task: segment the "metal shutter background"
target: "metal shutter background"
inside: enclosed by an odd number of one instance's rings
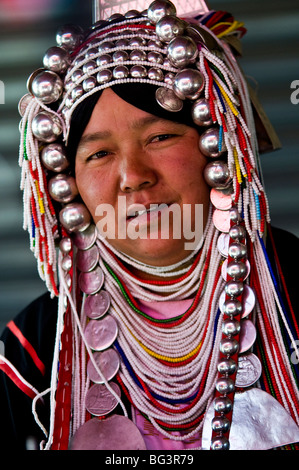
[[[58,0],[46,18],[39,22],[34,22],[24,27],[0,19],[0,80],[5,84],[5,104],[0,104],[0,329],[25,306],[46,290],[36,271],[35,259],[29,249],[27,233],[22,230],[22,198],[19,188],[18,145],[19,136],[18,131],[19,116],[17,110],[18,99],[26,92],[26,81],[30,73],[41,65],[44,52],[55,43],[55,34],[58,26],[71,22],[87,26],[91,20],[91,1],[64,1]],[[299,79],[299,7],[298,0],[238,0],[232,1],[212,0],[208,3],[212,9],[229,11],[239,20],[244,22],[248,30],[243,40],[243,56],[241,63],[244,71],[258,83],[259,97],[280,138],[283,148],[273,153],[262,155],[262,162],[266,189],[270,203],[273,224],[291,231],[299,236],[299,105],[291,104],[291,82]]]

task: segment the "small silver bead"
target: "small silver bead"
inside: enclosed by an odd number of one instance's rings
[[[111,41],[110,41],[106,40],[108,41],[103,41],[98,47],[98,51],[101,53],[105,53],[106,51],[111,49],[114,48],[114,43]]]
[[[232,336],[240,334],[241,328],[240,322],[234,319],[227,319],[223,321],[222,328],[223,333],[229,336],[230,335]]]
[[[133,50],[130,54],[130,60],[135,61],[146,61],[147,57],[145,52],[141,50],[137,49],[138,50]]]
[[[159,52],[151,51],[147,54],[147,60],[154,63],[161,64],[162,66],[163,62],[163,56]]]
[[[220,432],[225,433],[229,431],[230,427],[230,421],[224,416],[217,416],[213,418],[212,423],[212,429],[216,432]]]
[[[114,62],[117,63],[119,63],[125,61],[129,59],[129,56],[127,52],[125,51],[117,51],[115,52],[114,52],[112,57]]]
[[[112,57],[111,55],[107,54],[103,54],[96,59],[97,66],[104,66],[109,64],[113,62]]]
[[[218,372],[224,375],[228,374],[229,375],[230,375],[236,372],[237,368],[237,366],[236,362],[232,359],[225,359],[225,358],[220,360],[217,366]]]
[[[155,68],[153,67],[148,70],[148,76],[151,80],[162,81],[163,81],[164,77],[164,75],[161,69]]]
[[[130,70],[130,73],[132,77],[137,78],[143,78],[147,76],[147,71],[145,67],[140,65],[133,65]]]
[[[88,59],[92,59],[94,58],[97,53],[98,55],[98,49],[94,47],[90,47],[92,48],[89,48],[85,54],[85,58]]]
[[[241,314],[242,312],[242,305],[240,301],[235,299],[229,299],[225,301],[222,307],[223,312],[227,315],[229,315],[236,316]]]
[[[230,237],[234,240],[239,240],[245,238],[246,234],[246,232],[245,228],[241,225],[234,225],[230,228],[229,233]]]
[[[136,47],[136,48],[145,46],[146,44],[146,39],[142,37],[138,36],[129,40],[129,46],[132,47]]]
[[[127,78],[129,74],[129,71],[127,67],[122,65],[117,65],[113,70],[113,77],[116,79],[120,79]]]
[[[70,238],[68,237],[64,237],[66,238],[62,238],[59,244],[59,248],[63,254],[69,254],[72,249],[72,242]]]
[[[100,71],[97,73],[97,81],[99,84],[103,84],[109,82],[112,78],[113,75],[111,70],[109,69],[105,69]]]
[[[232,408],[232,402],[230,399],[230,398],[224,396],[222,397],[216,397],[214,401],[214,408],[216,412],[222,413],[226,414],[231,412]]]
[[[227,273],[232,279],[237,280],[238,280],[245,277],[247,273],[247,269],[246,265],[242,262],[238,261],[233,261],[227,264]]]
[[[213,438],[211,442],[211,449],[214,450],[229,450],[230,447],[228,439],[224,436],[218,436]]]
[[[91,76],[89,77],[83,81],[82,85],[85,92],[89,92],[90,91],[95,87],[97,82],[95,77]]]
[[[83,70],[79,69],[78,69],[74,71],[71,77],[72,82],[76,83],[84,74]]]
[[[97,67],[97,65],[96,61],[92,60],[90,60],[90,61],[84,64],[82,68],[84,74],[92,74]]]
[[[237,207],[232,207],[230,210],[230,218],[232,222],[237,224],[238,223],[242,221],[242,219],[241,215],[238,210]]]
[[[71,95],[72,99],[75,100],[76,100],[82,96],[84,92],[83,87],[82,85],[78,85],[72,90]]]
[[[224,354],[230,356],[235,354],[239,349],[239,343],[233,338],[225,338],[221,340],[220,345],[220,351]]]
[[[235,259],[240,259],[244,258],[247,254],[247,249],[246,245],[243,244],[238,242],[235,242],[230,244],[228,251],[229,256]]]
[[[71,256],[67,255],[65,255],[62,261],[61,265],[63,270],[67,272],[69,272],[72,266],[72,260]]]
[[[232,281],[228,281],[225,286],[225,292],[230,296],[238,297],[243,293],[244,289],[244,284],[240,281],[234,281],[230,280]]]
[[[225,394],[229,394],[233,392],[235,388],[234,383],[232,379],[223,377],[224,378],[218,378],[216,382],[216,388],[219,393],[225,395]]]

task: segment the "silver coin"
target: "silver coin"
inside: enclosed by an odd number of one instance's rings
[[[217,247],[222,256],[226,257],[227,259],[228,255],[228,249],[229,245],[230,237],[227,233],[221,233],[218,238],[217,243]]]
[[[30,102],[33,98],[33,96],[29,93],[27,93],[21,98],[18,104],[18,111],[21,117],[23,117],[25,113],[26,109]]]
[[[99,250],[97,246],[98,245],[94,245],[89,248],[90,249],[83,250],[79,249],[77,253],[76,259],[76,263],[79,270],[83,272],[88,272],[94,269],[98,262],[99,258]]]
[[[262,372],[262,368],[261,363],[258,357],[254,353],[244,355],[240,355],[238,359],[238,366],[235,383],[235,386],[240,388],[252,386],[260,377]]]
[[[110,306],[110,296],[108,292],[101,290],[101,291],[93,295],[88,296],[85,302],[84,307],[84,311],[87,316],[92,319],[96,319],[100,318],[105,315],[108,310]]]
[[[230,228],[230,212],[228,211],[216,209],[215,208],[212,218],[215,228],[221,232],[228,233]]]
[[[87,343],[92,349],[98,351],[102,351],[108,348],[112,345],[116,338],[118,333],[118,327],[116,322],[114,318],[110,315],[109,315],[100,320],[90,320],[85,328],[84,333]]]
[[[107,388],[104,384],[93,384],[89,389],[86,395],[85,400],[85,406],[88,412],[95,416],[103,416],[109,413],[114,410],[118,403],[117,399]],[[112,382],[109,385],[120,398],[121,392],[119,387],[116,383]]]
[[[255,305],[255,296],[254,292],[250,286],[246,285],[244,286],[243,303],[243,311],[242,318],[244,318],[248,316],[252,311]]]
[[[82,291],[87,294],[94,294],[100,290],[102,286],[104,281],[104,277],[102,269],[98,266],[97,268],[90,272],[81,272],[78,279],[79,285]]]
[[[86,250],[90,248],[95,242],[97,237],[97,233],[95,225],[91,224],[90,224],[87,229],[81,232],[80,231],[75,233],[73,239],[74,243],[77,247],[78,248],[82,250]]]
[[[183,107],[183,101],[177,97],[173,91],[167,88],[163,87],[159,87],[156,91],[156,99],[159,105],[168,111],[172,112],[176,112],[180,111]]]
[[[239,343],[240,347],[239,353],[243,353],[249,350],[253,345],[256,339],[257,332],[255,326],[251,320],[246,319],[241,322],[241,327]]]
[[[85,423],[77,430],[72,439],[70,445],[70,450],[147,450],[142,436],[139,430],[135,424],[125,416],[113,415],[105,419],[93,418]]]
[[[223,210],[227,210],[231,208],[232,206],[232,199],[230,195],[218,190],[214,188],[212,188],[210,192],[210,199],[213,205],[216,209]]]
[[[116,374],[120,366],[120,360],[118,352],[111,348],[101,352],[96,352],[92,355],[96,363],[104,378],[108,381],[112,379]],[[95,383],[104,383],[104,379],[100,376],[95,367],[92,361],[89,359],[87,366],[87,373],[90,379]]]

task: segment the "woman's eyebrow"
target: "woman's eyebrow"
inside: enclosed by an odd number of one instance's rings
[[[109,138],[112,134],[112,131],[108,130],[103,131],[99,131],[83,135],[81,139],[78,146],[77,151],[83,146],[91,142],[94,142]],[[131,124],[132,129],[140,129],[145,128],[151,125],[159,122],[164,123],[170,122],[168,120],[158,117],[150,115],[139,119],[135,121]]]

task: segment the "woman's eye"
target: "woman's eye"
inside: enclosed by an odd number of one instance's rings
[[[151,139],[151,142],[162,142],[169,139],[173,137],[175,137],[175,135],[173,134],[161,134],[156,136]]]
[[[93,160],[100,159],[108,155],[110,153],[107,151],[101,150],[103,151],[99,151],[93,154],[87,158],[87,161]]]

